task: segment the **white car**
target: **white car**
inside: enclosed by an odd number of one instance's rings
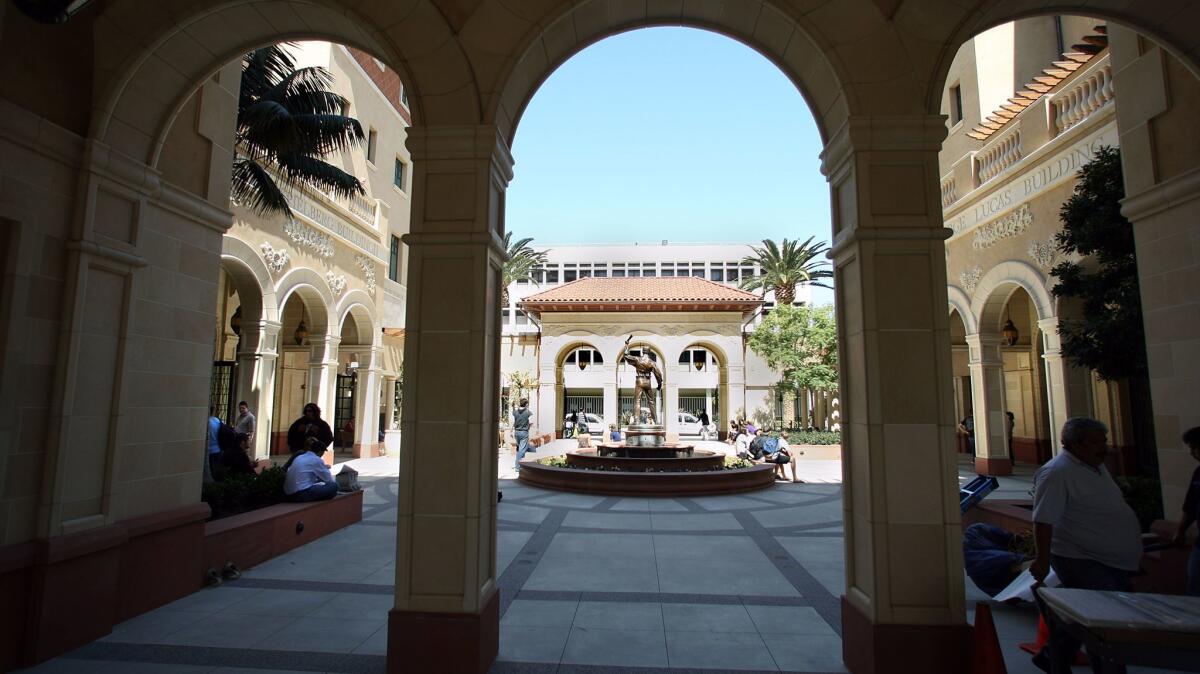
[[[700,420],[695,416],[687,412],[679,412],[677,422],[677,432],[681,435],[699,435],[702,431],[702,426]]]
[[[602,433],[606,428],[603,418],[598,415],[591,413],[578,414],[580,424],[586,426],[586,431],[593,435]],[[563,426],[565,430],[570,422],[571,414],[569,413],[564,416]]]

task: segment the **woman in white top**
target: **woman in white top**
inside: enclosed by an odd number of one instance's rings
[[[287,500],[294,502],[308,502],[332,499],[336,496],[338,490],[336,481],[322,457],[327,447],[317,439],[311,437],[306,440],[305,451],[298,454],[289,461],[284,486],[284,492]]]
[[[749,455],[749,448],[751,439],[746,431],[745,427],[739,427],[737,435],[734,444],[735,455],[741,458],[747,458]]]

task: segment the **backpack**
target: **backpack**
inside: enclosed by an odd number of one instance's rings
[[[774,437],[765,437],[762,446],[763,454],[775,454],[778,450],[778,438]]]

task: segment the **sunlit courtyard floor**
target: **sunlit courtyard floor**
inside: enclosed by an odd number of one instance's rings
[[[841,484],[778,484],[770,490],[739,496],[651,499],[574,495],[534,489],[503,479],[504,499],[498,510],[498,563],[501,600],[500,654],[492,672],[548,672],[731,671],[842,672],[839,599],[844,586]],[[38,672],[249,672],[253,671],[382,672],[385,662],[387,612],[393,598],[397,460],[381,458],[353,462],[366,489],[362,522],[247,571],[240,580],[199,592],[118,626],[112,635],[34,669]],[[994,611],[1009,673],[1036,672],[1016,644],[1033,638],[1036,616],[1029,608],[995,607]],[[1002,480],[1000,497],[1022,497],[1029,488],[1028,470]],[[985,597],[967,580],[969,608]],[[501,468],[511,470],[512,454],[500,457]]]

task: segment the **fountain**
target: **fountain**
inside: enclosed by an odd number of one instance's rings
[[[768,464],[728,465],[726,454],[696,448],[692,445],[667,441],[666,429],[658,420],[655,393],[651,386],[651,376],[657,380],[657,390],[661,394],[663,373],[644,352],[636,356],[628,354],[630,335],[618,361],[632,365],[637,371],[634,406],[638,416],[627,428],[625,442],[599,442],[593,447],[583,447],[549,459],[527,460],[521,463],[520,481],[544,488],[577,492],[613,495],[664,496],[729,494],[768,488],[774,485],[773,466]],[[642,406],[643,397],[649,405]]]

